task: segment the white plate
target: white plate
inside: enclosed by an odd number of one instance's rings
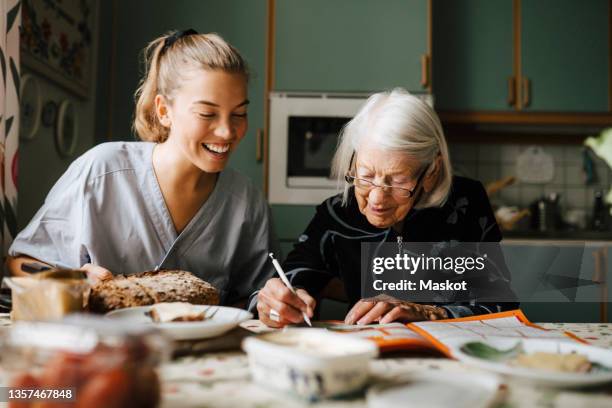
[[[533,385],[539,385],[553,387],[581,387],[602,384],[612,381],[612,372],[567,373],[514,366],[502,361],[492,361],[472,356],[461,351],[461,346],[466,342],[452,349],[452,355],[461,361],[477,367],[513,377],[518,380],[528,382]],[[561,341],[546,339],[489,339],[485,343],[501,350],[513,348],[518,342],[522,343],[523,351],[529,354],[540,351],[554,353],[570,353],[574,352],[584,355],[592,362],[596,362],[607,367],[612,367],[612,350],[606,349],[572,341]]]
[[[137,324],[150,325],[159,329],[171,337],[176,340],[199,339],[214,337],[223,334],[237,326],[244,321],[252,319],[253,315],[245,310],[231,307],[200,305],[195,305],[195,310],[199,312],[205,310],[207,316],[214,314],[215,315],[203,321],[191,322],[154,323],[146,313],[150,310],[152,306],[145,306],[120,309],[107,313],[107,318],[126,320]]]
[[[423,407],[434,408],[443,407],[468,408],[489,407],[495,401],[500,383],[495,375],[472,373],[467,374],[461,373],[442,372],[438,370],[426,370],[402,375],[392,383],[377,385],[369,389],[367,395],[368,408],[399,407]]]

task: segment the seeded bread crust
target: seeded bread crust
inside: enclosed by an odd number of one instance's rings
[[[218,289],[189,272],[177,270],[160,270],[158,271],[150,271],[129,275],[119,275],[110,280],[100,282],[93,287],[89,298],[89,310],[98,313],[105,313],[113,310],[130,307],[151,305],[155,303],[168,302],[186,302],[194,304],[217,305],[220,299]]]

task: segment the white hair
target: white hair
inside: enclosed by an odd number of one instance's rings
[[[452,170],[447,145],[439,119],[434,110],[423,101],[401,88],[396,88],[391,91],[372,94],[356,115],[342,129],[338,147],[332,162],[332,173],[340,185],[344,184],[343,205],[347,203],[350,186],[345,180],[345,176],[351,165],[351,161],[364,141],[373,142],[382,149],[405,152],[409,160],[417,160],[421,169],[427,168],[425,177],[434,170],[433,164],[439,154],[441,166],[436,186],[429,192],[423,191],[414,207],[418,208],[437,207],[441,206],[446,202],[452,183]]]

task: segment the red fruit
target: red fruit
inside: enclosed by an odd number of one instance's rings
[[[94,375],[77,393],[77,397],[76,408],[129,408],[134,386],[133,380],[127,371],[121,368],[117,368]]]
[[[37,388],[40,386],[39,382],[36,377],[33,376],[28,373],[22,373],[22,374],[15,376],[10,383],[10,387],[18,389],[28,389]],[[30,408],[32,403],[28,402],[19,402],[15,400],[8,403],[8,408]]]

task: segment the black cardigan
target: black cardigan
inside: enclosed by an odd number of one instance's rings
[[[286,258],[283,268],[294,286],[305,288],[313,297],[318,298],[322,290],[332,278],[337,277],[343,281],[346,293],[351,306],[361,298],[360,254],[362,242],[397,241],[398,235],[392,228],[380,229],[371,225],[359,210],[352,190],[347,205],[342,207],[340,195],[331,197],[318,206],[315,215]],[[436,242],[453,240],[463,242],[500,242],[502,237],[494,216],[487,195],[481,183],[467,178],[455,176],[448,199],[442,207],[411,210],[406,216],[401,234],[403,242]],[[516,308],[518,303],[481,303],[473,302],[451,303],[440,304],[454,317],[496,312]]]

